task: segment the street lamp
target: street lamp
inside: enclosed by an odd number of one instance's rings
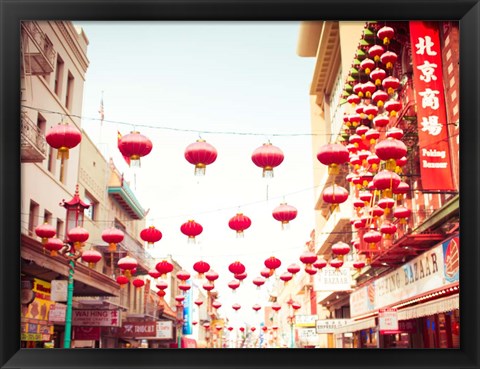
[[[64,246],[59,252],[69,260],[69,274],[68,279],[67,302],[64,339],[64,348],[71,348],[72,307],[74,284],[75,261],[82,256],[82,252],[81,248],[89,236],[88,232],[82,228],[84,219],[84,211],[91,206],[80,199],[78,186],[77,184],[74,196],[70,201],[62,200],[61,206],[66,207],[66,222]]]
[[[287,303],[289,306],[290,315],[288,316],[287,317],[287,321],[290,326],[290,348],[294,348],[294,334],[293,329],[295,322],[295,315],[293,307],[293,305],[295,302],[291,297],[287,302]]]

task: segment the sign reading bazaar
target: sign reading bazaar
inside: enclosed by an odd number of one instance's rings
[[[458,235],[440,244],[392,272],[380,278],[364,287],[353,292],[350,296],[350,308],[352,317],[358,316],[425,293],[459,281],[459,255],[460,241]]]

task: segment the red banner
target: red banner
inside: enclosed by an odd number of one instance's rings
[[[100,327],[92,327],[78,326],[74,326],[73,329],[73,339],[76,340],[99,340],[100,338]]]
[[[413,79],[415,91],[418,123],[419,151],[422,187],[427,190],[455,190],[453,182],[448,140],[448,134],[445,105],[441,53],[438,22],[410,21],[410,34],[413,68]]]

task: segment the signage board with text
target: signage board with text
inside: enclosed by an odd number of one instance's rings
[[[142,322],[124,322],[120,331],[120,337],[124,338],[145,337],[156,337],[156,330],[157,324],[153,321],[146,321]]]
[[[347,267],[335,268],[329,267],[325,267],[324,269],[318,270],[314,277],[314,291],[348,291],[352,290],[352,286],[351,269]]]
[[[335,333],[337,329],[342,327],[351,323],[352,319],[324,319],[322,320],[317,320],[316,323],[316,332],[320,334],[321,333]]]
[[[397,309],[387,308],[389,309],[380,309],[378,314],[379,330],[380,334],[388,334],[397,333],[399,329]]]
[[[72,325],[77,326],[121,326],[121,314],[120,310],[73,310],[72,315]]]
[[[316,320],[318,319],[318,315],[295,315],[295,325],[298,327],[315,327]]]

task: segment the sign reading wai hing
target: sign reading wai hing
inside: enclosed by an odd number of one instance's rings
[[[79,326],[121,326],[121,321],[120,310],[73,310],[72,315],[72,325]]]
[[[325,319],[321,320],[317,320],[316,323],[316,332],[320,334],[327,333],[335,333],[337,329],[342,327],[351,323],[353,321],[350,319]]]
[[[380,309],[378,316],[379,326],[379,330],[380,334],[384,334],[397,333],[399,329],[398,318],[398,314],[396,309],[391,308],[387,309]]]
[[[317,272],[314,277],[314,291],[348,291],[353,289],[351,287],[352,283],[351,272],[350,268],[346,267],[339,268],[325,267]]]
[[[410,36],[412,52],[413,74],[413,79],[415,91],[418,123],[420,166],[423,189],[436,190],[454,190],[449,149],[445,104],[441,53],[438,22],[410,21]]]

